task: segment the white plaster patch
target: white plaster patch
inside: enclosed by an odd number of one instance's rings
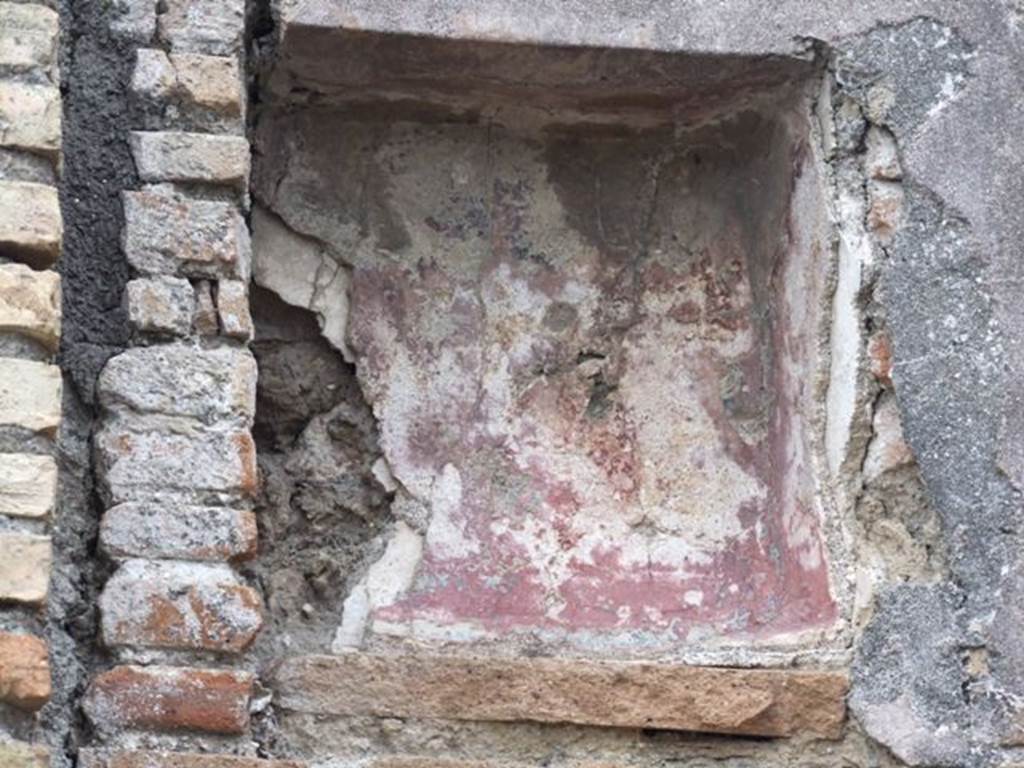
[[[352,591],[344,603],[342,621],[336,633],[331,649],[336,653],[348,648],[358,647],[362,643],[368,617],[373,610],[392,603],[412,586],[423,551],[423,539],[418,533],[403,521],[399,520],[383,554],[369,569],[365,577]]]

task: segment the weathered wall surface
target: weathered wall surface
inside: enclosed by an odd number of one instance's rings
[[[62,157],[62,117],[58,47],[59,21],[57,11],[44,4],[20,4],[0,2],[0,604],[0,763],[45,766],[53,746],[59,762],[60,746],[49,728],[66,702],[51,682],[68,650],[58,629],[60,597],[51,595],[50,581],[54,544],[61,544],[57,504],[60,445],[56,438],[62,416],[62,380],[55,360],[61,336],[61,278],[54,269],[61,255],[62,221],[58,189]],[[48,611],[48,597],[58,603],[57,611]]]
[[[808,211],[793,211],[793,169],[812,187],[817,179],[797,95],[780,88],[777,98],[795,103],[779,114],[749,111],[713,127],[674,135],[669,128],[615,132],[556,125],[514,133],[494,124],[443,126],[380,122],[353,112],[306,111],[294,117],[265,116],[255,143],[262,156],[253,192],[277,213],[352,265],[348,335],[361,385],[380,422],[382,450],[397,486],[404,539],[421,536],[422,561],[407,559],[403,569],[416,583],[347,607],[339,642],[352,643],[368,621],[383,633],[499,639],[516,634],[549,645],[569,644],[595,653],[671,655],[675,647],[763,641],[780,645],[802,633],[831,630],[836,613],[819,522],[825,514],[811,464],[817,417],[815,379],[819,379],[826,245],[812,239],[823,228],[822,190],[805,193]],[[270,246],[256,259],[290,264],[291,252]],[[358,190],[378,190],[368,204]]]
[[[777,2],[402,2],[65,0],[56,7],[0,1],[0,763],[18,766],[87,764],[107,768],[245,768],[261,761],[384,768],[703,765],[1010,766],[1024,762],[1021,530],[1024,316],[1020,311],[1024,118],[1024,9],[1016,2]],[[636,528],[652,542],[698,542],[689,558],[648,559],[648,581],[626,566]],[[681,416],[707,455],[686,460],[656,427]],[[643,308],[645,322],[615,324],[620,308]]]

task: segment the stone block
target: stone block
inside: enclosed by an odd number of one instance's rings
[[[244,0],[168,0],[165,11],[159,16],[159,32],[161,40],[169,44],[173,51],[224,55],[237,54],[241,51],[244,28]]]
[[[19,216],[0,216],[0,256],[5,256],[38,268],[44,268],[52,265],[59,255],[62,236],[62,220],[56,187],[30,182],[0,181],[0,211],[19,211]]]
[[[134,160],[140,177],[143,181],[152,183],[167,182],[227,185],[244,191],[248,183],[250,152],[248,141],[241,136],[165,131],[136,131],[131,134],[130,143]]]
[[[282,709],[321,715],[433,718],[475,721],[565,723],[593,726],[676,730],[769,737],[804,735],[835,739],[842,734],[848,678],[843,672],[697,667],[650,663],[622,664],[546,658],[481,658],[442,656],[426,654],[391,656],[352,652],[334,656],[314,656],[287,658],[276,673],[274,685]]]
[[[195,277],[234,277],[247,280],[251,262],[249,233],[244,220],[235,205],[226,202],[189,199],[161,187],[124,193],[125,227],[123,233],[123,248],[130,264],[143,275],[168,274]]]
[[[222,280],[218,285],[216,300],[220,329],[225,336],[236,338],[247,341],[252,338],[254,331],[249,305],[247,285],[240,281],[230,281]]]
[[[61,99],[59,90],[55,85],[25,82],[17,80],[0,80],[0,146],[10,147],[52,156],[56,156],[60,149]]]
[[[161,731],[194,730],[199,732],[235,735],[247,732],[249,720],[248,705],[253,685],[253,677],[250,673],[196,668],[119,666],[96,675],[83,699],[83,709],[93,725],[103,732],[127,728]]]
[[[167,276],[156,276],[151,278],[141,278],[130,281],[126,286],[125,301],[129,321],[135,330],[140,332],[184,336],[190,332],[195,306],[195,295],[191,283],[186,279]]]
[[[0,264],[0,330],[19,333],[35,339],[52,351],[56,351],[59,344],[61,311],[60,278],[57,273],[50,271],[35,271],[21,264]]]
[[[213,116],[229,119],[241,118],[243,108],[243,82],[238,59],[234,56],[213,56],[185,53],[168,54],[159,49],[139,49],[132,79],[132,91],[146,102],[164,107],[172,105],[181,113],[194,117]]]
[[[43,518],[53,513],[57,488],[57,468],[55,460],[48,456],[25,454],[0,454],[0,514],[17,517],[34,518]]]
[[[80,752],[83,768],[303,768],[304,762],[289,760],[272,760],[226,754],[195,753],[141,750],[101,752],[100,750],[87,749]]]
[[[170,60],[166,53],[159,49],[141,48],[136,51],[136,59],[131,82],[131,89],[134,94],[147,100],[163,100],[168,98],[175,87],[176,79]]]
[[[100,598],[102,638],[107,647],[127,646],[240,653],[251,644],[262,625],[262,600],[257,592],[244,584],[228,565],[218,564],[137,560],[128,560],[107,582]]]
[[[0,700],[24,710],[35,711],[42,707],[49,699],[51,692],[51,683],[47,644],[41,639],[31,635],[0,632]]]
[[[20,427],[37,432],[54,433],[59,424],[61,413],[61,370],[56,366],[33,361],[11,358],[0,358],[0,425]]]
[[[61,142],[61,99],[59,89],[54,85],[29,84],[11,80],[0,80],[0,146],[15,148],[55,157],[59,154]]]
[[[49,185],[57,185],[57,169],[51,159],[43,155],[34,154],[11,148],[0,147],[0,180],[11,180]]]
[[[26,743],[18,741],[10,741],[0,744],[0,768],[50,768],[50,758],[48,749],[40,745]]]
[[[212,56],[183,53],[171,53],[170,60],[176,77],[178,98],[191,107],[206,110],[227,117],[241,117],[243,106],[243,81],[237,56]]]
[[[47,596],[51,562],[52,558],[50,537],[37,535],[16,533],[1,533],[0,538],[0,601],[6,601],[30,604],[43,604]]]
[[[247,559],[256,555],[258,532],[253,511],[218,507],[205,507],[168,502],[164,503],[127,503],[116,506],[106,512],[101,523],[99,539],[104,552],[113,559],[140,557],[154,559],[178,559],[200,561],[222,561]]]
[[[222,431],[194,428],[174,432],[148,428],[132,429],[121,420],[115,420],[102,427],[95,439],[101,488],[109,504],[171,498],[203,503],[214,499],[219,503],[250,497],[256,492],[258,484],[255,446],[247,429]]]
[[[98,380],[98,393],[101,404],[110,409],[125,409],[142,414],[160,414],[196,418],[208,423],[232,418],[244,424],[251,424],[255,411],[257,366],[252,354],[245,349],[227,348],[204,349],[182,344],[131,348],[109,360]]]
[[[55,11],[42,5],[5,2],[0,2],[0,71],[17,72],[49,72],[56,60],[58,28],[58,16]]]

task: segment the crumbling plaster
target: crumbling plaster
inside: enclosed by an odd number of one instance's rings
[[[923,536],[940,552],[940,561],[869,588],[861,608],[866,631],[855,645],[853,711],[872,734],[910,764],[982,764],[995,759],[1019,685],[1015,671],[1001,660],[1012,658],[1002,620],[1012,622],[1019,489],[1013,487],[1016,431],[1003,426],[1022,405],[1008,372],[1021,369],[1021,321],[1012,291],[1019,289],[1021,217],[1017,207],[1005,204],[1020,192],[1022,159],[1015,140],[1024,122],[1020,101],[1005,99],[1020,86],[1020,10],[1003,3],[863,3],[852,9],[840,3],[732,3],[710,7],[683,2],[646,4],[642,10],[626,3],[487,3],[355,3],[281,3],[277,11],[283,37],[337,27],[465,39],[618,46],[667,51],[802,55],[824,52],[833,64],[837,91],[832,103],[861,127],[854,145],[875,130],[894,135],[902,168],[898,186],[884,178],[864,185],[861,194],[840,177],[836,213],[842,247],[859,253],[840,258],[838,302],[855,302],[868,327],[853,325],[834,335],[834,355],[864,354],[872,323],[882,322],[891,339],[895,393],[903,428],[920,468],[931,519]],[[851,436],[858,448],[842,456],[843,435],[830,437],[830,467],[862,474],[858,458],[878,453],[882,427],[871,427],[874,405],[892,412],[893,395],[864,394],[863,373],[873,365],[867,356],[838,380],[841,367],[833,364],[833,401],[832,416],[850,406]],[[960,663],[991,645],[999,660],[988,669]],[[856,484],[836,489],[853,506],[865,491]],[[865,249],[862,228],[875,225],[878,243]],[[899,204],[899,226],[892,233],[884,216]],[[834,332],[851,317],[838,308]],[[920,488],[916,467],[907,486]],[[849,333],[860,338],[844,348]]]
[[[337,28],[423,36],[443,42],[484,40],[679,53],[722,53],[829,63],[831,91],[819,99],[820,144],[838,190],[853,204],[832,209],[842,239],[862,246],[875,199],[883,203],[873,220],[885,226],[886,206],[902,196],[897,229],[847,261],[832,339],[835,357],[865,356],[833,382],[835,400],[850,405],[849,441],[845,416],[831,439],[839,516],[827,522],[831,550],[845,553],[846,580],[833,584],[850,624],[829,651],[732,656],[740,664],[838,663],[854,659],[850,725],[842,743],[760,742],[579,727],[428,722],[366,717],[335,718],[277,709],[265,688],[254,697],[252,741],[181,735],[128,735],[120,744],[310,757],[338,765],[366,765],[380,752],[418,754],[440,761],[514,755],[519,764],[573,766],[603,762],[642,766],[686,759],[698,764],[994,766],[1012,761],[1022,741],[1018,720],[1024,689],[1022,634],[1021,510],[1024,317],[1021,310],[1024,168],[1019,139],[1024,133],[1024,9],[1015,1],[914,0],[735,2],[588,0],[343,0],[282,0],[271,10],[251,2],[250,43],[259,66],[285,67],[304,41]],[[129,84],[137,43],[122,38],[146,3],[60,2],[65,109],[63,198],[65,237],[61,264],[65,316],[60,362],[66,378],[64,420],[60,435],[61,490],[54,525],[55,557],[47,632],[54,671],[54,694],[36,729],[61,765],[70,765],[95,735],[77,708],[89,676],[110,662],[99,648],[98,591],[111,566],[96,556],[98,509],[88,445],[96,425],[95,381],[104,362],[130,342],[120,298],[130,269],[117,246],[124,222],[118,192],[138,185],[127,142]],[[334,589],[343,581],[351,605],[325,616],[322,605],[288,604],[315,629],[284,644],[288,628],[271,601],[266,634],[237,666],[264,672],[283,654],[327,650],[340,623],[339,647],[359,643],[361,626],[341,621],[406,583],[421,541],[412,523],[392,524],[385,514],[379,522],[399,535],[353,537],[361,556],[340,582],[327,566],[313,574]],[[318,361],[349,355],[343,304],[323,301],[325,290],[342,292],[348,274],[324,257],[320,244],[299,239],[304,271],[271,277],[260,271],[261,209],[251,214],[256,249],[255,283],[270,282],[283,299],[320,314],[314,321],[333,348],[316,352]],[[899,176],[869,180],[862,166],[875,136],[890,134],[897,148]],[[385,461],[357,465],[375,493],[400,491]],[[257,583],[293,555],[285,545],[250,571]],[[310,436],[322,437],[329,419],[319,414]],[[883,457],[891,469],[874,473]]]

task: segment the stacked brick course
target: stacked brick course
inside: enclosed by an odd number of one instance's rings
[[[100,639],[116,663],[94,676],[82,706],[108,751],[90,753],[95,765],[170,765],[226,759],[198,755],[109,751],[140,733],[245,736],[255,675],[237,666],[263,624],[263,599],[232,567],[256,552],[256,523],[248,504],[257,486],[255,450],[250,433],[255,407],[256,363],[245,346],[252,335],[246,292],[251,254],[246,223],[249,147],[244,135],[242,59],[243,4],[235,0],[174,0],[163,5],[136,3],[118,21],[121,33],[138,44],[130,94],[136,121],[128,138],[142,188],[123,191],[123,251],[136,276],[127,284],[124,301],[134,346],[107,361],[96,391],[103,415],[93,442],[104,508],[98,546],[117,566],[100,595]],[[226,740],[226,748],[244,752],[252,742]]]
[[[61,147],[61,101],[57,60],[58,14],[41,4],[0,2],[0,436],[0,627],[0,710],[5,733],[0,762],[13,768],[45,765],[49,759],[46,747],[26,742],[33,732],[33,722],[52,694],[48,646],[42,635],[49,582],[52,545],[49,530],[56,501],[57,475],[53,440],[59,427],[61,411],[61,375],[54,361],[60,335],[60,280],[53,268],[60,254],[62,227],[57,189]]]

